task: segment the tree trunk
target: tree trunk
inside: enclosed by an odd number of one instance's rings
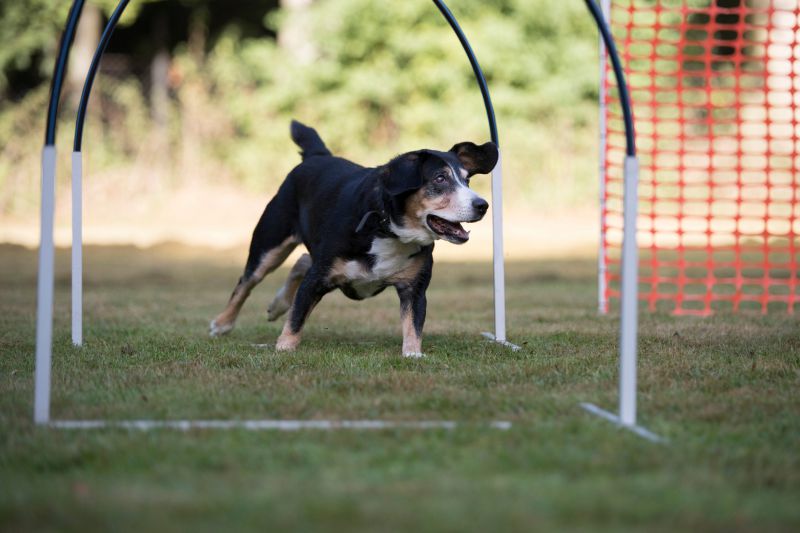
[[[170,55],[167,45],[167,39],[168,25],[167,14],[165,10],[161,10],[154,22],[152,37],[157,50],[150,64],[150,96],[151,116],[158,130],[166,127],[168,116],[168,79],[170,64]]]
[[[312,34],[310,26],[310,17],[308,11],[314,0],[280,0],[280,5],[286,14],[286,18],[279,31],[277,40],[280,47],[288,52],[299,64],[310,64],[317,56],[317,50],[312,38]]]
[[[69,101],[77,108],[85,78],[91,64],[92,58],[99,43],[101,32],[101,12],[97,6],[87,3],[84,7],[76,31],[70,55],[67,77],[67,89],[69,93]]]

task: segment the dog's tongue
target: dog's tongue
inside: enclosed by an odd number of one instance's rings
[[[450,237],[456,240],[464,242],[469,239],[469,233],[462,227],[460,223],[451,222],[436,216],[430,216],[428,222],[431,228],[440,235]]]

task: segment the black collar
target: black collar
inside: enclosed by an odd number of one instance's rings
[[[390,217],[383,211],[372,210],[367,212],[366,212],[355,229],[355,233],[360,233],[365,227],[370,219],[374,216],[378,218],[377,223],[377,235],[383,237],[388,237],[397,238],[397,235],[392,232],[390,228]]]
[[[393,206],[397,204],[398,199],[392,196],[382,187],[377,183],[372,191],[372,199],[368,204],[377,208],[367,211],[362,217],[355,230],[356,234],[360,233],[368,226],[372,226],[377,236],[388,238],[399,238],[391,229],[391,221],[389,211],[386,205]],[[370,218],[377,217],[376,224],[369,224]],[[404,203],[401,199],[400,204]]]
[[[363,229],[367,222],[369,218],[373,215],[380,215],[379,211],[372,210],[367,212],[366,212],[355,229],[355,233],[359,233]],[[384,217],[381,217],[381,223],[385,222]]]

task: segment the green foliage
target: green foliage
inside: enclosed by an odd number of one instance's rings
[[[301,83],[316,94],[341,90],[341,103],[350,108],[339,110],[335,104],[326,108],[327,113],[345,113],[352,109],[366,109],[367,132],[382,120],[422,136],[438,135],[452,127],[460,127],[463,118],[471,116],[470,130],[483,125],[482,105],[471,68],[457,40],[435,8],[428,2],[381,3],[370,0],[344,0],[340,2],[322,2],[315,8],[314,33],[320,47],[320,60],[300,72],[306,79]],[[596,94],[596,59],[591,22],[579,4],[538,1],[501,2],[465,1],[453,6],[479,58],[496,101],[495,105],[500,121],[519,120],[540,121],[582,113],[574,107],[592,100]],[[294,93],[296,103],[306,95]],[[276,79],[279,88],[284,80]]]
[[[203,65],[188,69],[191,57],[182,55],[182,64],[208,86],[214,101],[224,109],[229,135],[213,141],[218,154],[227,154],[231,170],[241,182],[264,183],[264,176],[253,173],[252,168],[276,168],[279,175],[297,161],[287,149],[286,125],[293,116],[317,126],[335,150],[377,165],[396,152],[430,145],[444,148],[466,138],[481,140],[489,138],[484,108],[471,68],[455,36],[430,2],[376,2],[372,0],[343,0],[316,3],[311,10],[311,26],[318,57],[311,64],[301,64],[272,40],[238,38],[235,28],[221,36]],[[591,129],[597,92],[596,32],[581,3],[463,1],[453,5],[484,69],[494,101],[508,168],[523,176],[514,189],[524,191],[534,170],[573,201],[591,191],[593,157]],[[575,151],[587,153],[586,166],[577,171],[562,164]],[[279,32],[287,22],[286,18],[277,12],[265,22]]]
[[[28,69],[39,57],[40,74],[46,78],[51,75],[52,66],[55,62],[59,38],[64,27],[72,1],[34,0],[27,0],[23,2],[5,0],[0,2],[0,40],[3,44],[0,48],[0,96],[7,90],[9,71]],[[119,24],[124,25],[135,19],[143,3],[151,2],[156,0],[139,0],[130,4]],[[104,13],[110,13],[117,4],[117,0],[96,0],[91,3],[102,9]]]
[[[58,35],[59,27],[63,26],[69,7],[68,2],[54,2],[50,0],[32,0],[24,2],[16,2],[7,0],[0,3],[0,40],[3,44],[0,48],[0,96],[5,91],[8,80],[7,76],[10,70],[20,70],[28,68],[36,55],[41,54],[48,59],[42,63],[51,66],[55,59],[54,35]]]
[[[231,180],[262,191],[271,191],[298,159],[288,136],[288,121],[294,117],[318,128],[335,153],[375,166],[397,153],[426,146],[444,149],[463,140],[483,141],[489,138],[483,102],[471,68],[455,35],[430,1],[329,0],[312,3],[308,15],[308,31],[317,54],[314,60],[305,64],[271,38],[243,38],[234,24],[198,49],[192,38],[173,53],[170,123],[155,134],[143,97],[114,89],[113,84],[136,89],[141,84],[133,78],[112,84],[92,100],[86,146],[90,168],[100,173],[130,166],[138,159],[153,162],[147,172],[175,185],[189,179]],[[581,2],[549,2],[545,0],[461,0],[450,5],[470,40],[487,77],[497,116],[510,198],[547,206],[571,204],[591,199],[596,179],[594,135],[597,70],[596,31]],[[0,105],[0,147],[9,142],[8,127],[30,105]],[[264,25],[279,34],[293,21],[278,9],[267,16]],[[21,183],[13,169],[0,168],[0,180],[6,183]],[[53,9],[52,20],[61,21],[66,13]],[[35,146],[35,140],[33,128],[25,139]],[[488,180],[480,180],[476,187],[488,190]],[[190,28],[190,32],[203,36],[203,29]],[[131,180],[142,181],[130,171]],[[31,151],[31,162],[39,157]]]

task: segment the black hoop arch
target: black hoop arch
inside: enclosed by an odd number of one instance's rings
[[[626,155],[624,167],[624,224],[620,345],[620,411],[618,416],[587,403],[580,404],[584,409],[654,442],[665,441],[636,424],[636,361],[638,326],[636,309],[638,269],[636,237],[637,186],[639,175],[635,144],[634,127],[627,85],[611,32],[603,15],[594,0],[584,0],[596,23],[611,60],[622,108],[626,141]],[[52,341],[53,257],[54,246],[52,237],[55,187],[55,141],[56,119],[69,50],[85,0],[74,0],[62,35],[51,86],[42,163],[42,213],[39,275],[38,276],[34,423],[66,428],[108,427],[114,422],[98,421],[50,421],[50,384]],[[502,239],[501,171],[499,162],[493,174],[492,190],[498,192],[493,217],[495,284],[495,316],[496,334],[484,333],[486,337],[515,349],[520,349],[505,340],[505,299]],[[80,177],[82,133],[91,90],[101,59],[115,28],[130,0],[120,0],[105,28],[85,80],[76,120],[73,157],[73,174],[76,168]],[[443,0],[432,0],[458,38],[468,58],[483,98],[491,140],[500,147],[494,111],[485,78],[469,42],[456,19]],[[323,429],[335,429],[340,427],[367,428],[384,427],[392,422],[360,421],[335,424],[328,421]],[[182,429],[193,427],[190,421],[155,422],[141,420],[143,430],[155,427],[175,427]],[[453,421],[423,422],[412,427],[456,427]],[[288,421],[261,421],[264,429],[286,429],[282,424]],[[308,427],[308,421],[289,421],[291,428]],[[494,421],[489,426],[506,430],[512,424]],[[77,243],[73,242],[73,279],[76,257],[80,264],[80,254],[74,255]],[[73,175],[73,205],[77,191],[80,198],[80,184],[76,189]],[[138,422],[124,421],[118,427],[137,426]],[[224,422],[213,427],[229,427],[230,421]],[[75,215],[73,210],[73,238],[75,234]],[[220,423],[199,421],[200,425]],[[77,285],[73,282],[73,297]],[[81,249],[80,237],[76,248]]]
[[[58,107],[63,83],[64,74],[66,70],[70,49],[85,0],[75,0],[70,9],[66,26],[60,41],[58,54],[54,68],[51,84],[45,135],[45,146],[53,146],[55,143],[55,137]]]
[[[80,214],[82,198],[82,140],[86,115],[93,85],[103,55],[114,31],[130,0],[120,0],[106,24],[86,75],[76,118],[73,148],[73,325],[73,344],[79,346],[82,342],[82,225]],[[520,347],[506,343],[505,312],[505,278],[502,247],[502,188],[501,165],[499,161],[492,175],[492,197],[495,208],[492,217],[493,232],[495,333],[482,335],[516,349]],[[473,50],[466,36],[455,17],[443,0],[432,0],[456,35],[468,59],[483,99],[491,140],[499,147],[499,138],[494,110],[485,77]],[[62,42],[54,80],[63,77],[63,63],[60,58],[68,54],[69,42]],[[50,108],[57,108],[60,89],[51,93]],[[48,136],[55,136],[55,122],[48,121]],[[76,23],[77,15],[73,19],[71,11],[70,25]],[[75,5],[82,4],[84,0],[75,0]],[[68,26],[66,34],[75,28]]]
[[[46,127],[45,145],[55,145],[56,118],[69,52],[77,25],[85,0],[74,0],[68,16],[68,21],[60,43],[51,86]],[[623,72],[613,39],[595,3],[591,0],[584,0],[595,21],[608,49],[619,88],[625,126],[628,155],[635,155],[635,137],[629,97]],[[100,61],[116,26],[130,0],[121,0],[107,23],[87,74],[82,92],[75,126],[74,151],[81,152],[83,127],[90,94]],[[493,106],[487,84],[482,70],[467,38],[454,16],[443,0],[432,0],[457,36],[469,60],[482,95],[489,127],[491,140],[499,147],[499,139]]]

